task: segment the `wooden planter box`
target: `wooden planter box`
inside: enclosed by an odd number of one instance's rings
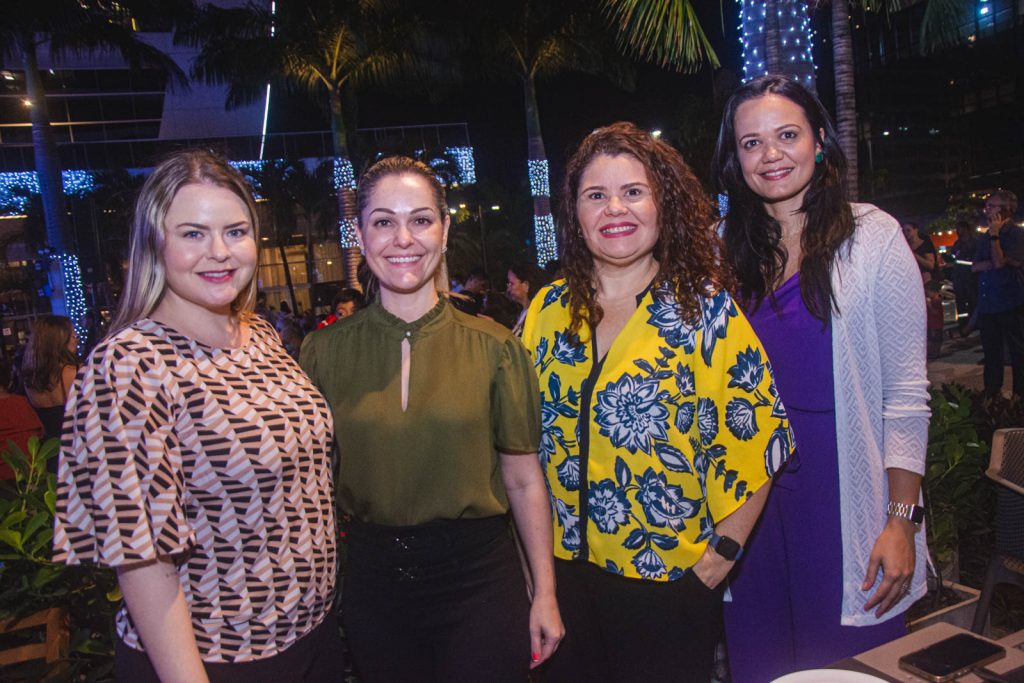
[[[0,634],[4,634],[33,629],[44,637],[43,642],[33,643],[15,646],[5,650],[0,650],[0,667],[8,666],[38,660],[45,660],[47,664],[52,664],[66,657],[69,649],[69,628],[67,611],[61,608],[49,608],[24,617],[0,622]]]
[[[940,622],[948,623],[965,629],[970,630],[980,595],[979,590],[950,581],[944,580],[943,585],[957,593],[961,600],[954,604],[913,620],[908,625],[908,631],[912,632]]]

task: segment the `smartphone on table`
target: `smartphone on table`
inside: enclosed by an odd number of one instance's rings
[[[899,667],[933,683],[946,683],[966,674],[973,669],[1003,658],[1006,654],[1005,648],[982,638],[969,634],[958,634],[937,642],[927,647],[905,655],[898,660]]]

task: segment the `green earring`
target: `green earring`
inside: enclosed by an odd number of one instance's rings
[[[820,151],[816,153],[815,158],[815,163],[818,164],[822,163],[824,159],[824,154]]]

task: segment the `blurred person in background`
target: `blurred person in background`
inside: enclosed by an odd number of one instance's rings
[[[37,319],[33,324],[22,362],[22,377],[27,398],[42,422],[44,429],[44,438],[60,437],[67,398],[77,372],[79,363],[76,351],[78,341],[71,320],[65,316],[45,315]],[[57,459],[52,459],[49,464],[55,471]]]

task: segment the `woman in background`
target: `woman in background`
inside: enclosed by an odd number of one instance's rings
[[[45,315],[37,319],[33,324],[22,362],[22,375],[27,398],[43,424],[45,438],[60,438],[66,401],[78,369],[78,358],[76,353],[77,339],[71,320],[65,316]],[[56,467],[56,461],[52,461],[52,467]]]
[[[716,189],[729,195],[729,212],[721,227],[725,256],[737,279],[736,292],[771,359],[781,399],[787,406],[798,451],[774,478],[767,505],[730,584],[733,600],[724,610],[732,679],[738,683],[769,680],[798,669],[814,668],[884,643],[906,632],[901,614],[925,592],[925,549],[919,502],[929,418],[925,355],[925,310],[919,270],[895,220],[872,205],[847,203],[843,190],[846,164],[833,126],[820,102],[797,82],[771,75],[742,85],[727,103],[714,157]]]
[[[134,682],[273,681],[277,683],[342,681],[341,644],[333,609],[336,561],[330,456],[332,425],[326,401],[285,351],[273,327],[253,313],[259,241],[256,207],[245,179],[222,158],[206,151],[185,151],[159,164],[144,184],[136,204],[124,298],[107,336],[92,352],[70,396],[67,430],[61,450],[53,560],[70,564],[93,563],[115,568],[125,601],[116,622],[115,678]]]
[[[519,305],[521,309],[512,331],[516,336],[521,337],[526,316],[530,302],[537,292],[551,280],[546,272],[535,265],[525,262],[519,262],[510,266],[507,272],[506,295],[509,299]]]

